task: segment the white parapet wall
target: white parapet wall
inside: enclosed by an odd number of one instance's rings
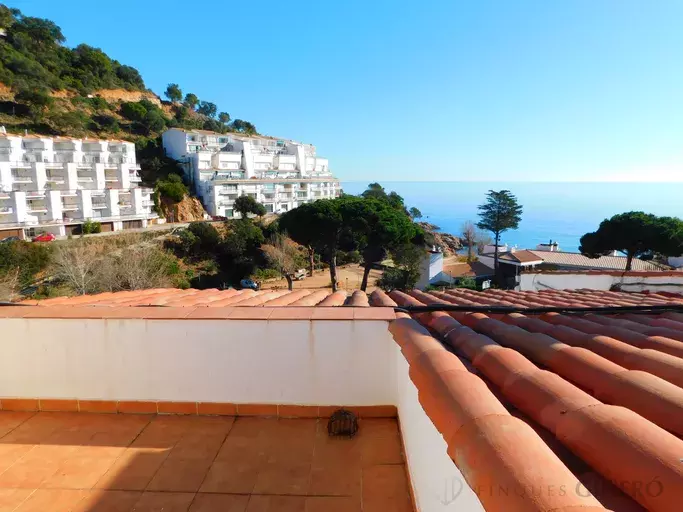
[[[683,294],[683,271],[649,272],[590,271],[559,271],[553,272],[524,273],[520,275],[518,290],[523,291],[538,291],[552,289],[589,289],[602,290],[619,289],[626,292],[666,292]]]
[[[7,318],[0,320],[2,339],[0,346],[0,397],[73,398],[99,400],[150,400],[319,405],[396,405],[395,348],[385,321],[246,321],[119,319],[30,319]]]
[[[463,476],[447,454],[447,444],[424,411],[418,400],[418,390],[408,376],[409,365],[397,346],[396,355],[397,394],[399,399],[397,405],[407,464],[417,509],[422,512],[483,512],[484,509],[475,493],[468,485]]]
[[[417,391],[408,374],[408,364],[389,332],[387,321],[309,320],[252,320],[130,319],[0,318],[0,397],[96,400],[125,400],[254,404],[339,405],[396,405],[414,497],[419,512],[483,512],[479,501],[447,454],[447,445],[419,404]]]

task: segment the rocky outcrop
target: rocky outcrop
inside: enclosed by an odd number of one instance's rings
[[[103,89],[95,92],[94,95],[102,98],[109,102],[121,101],[128,102],[137,102],[146,99],[160,107],[161,105],[161,100],[154,93],[147,91],[130,91],[123,89]]]
[[[464,247],[460,238],[451,234],[442,232],[440,231],[440,227],[426,222],[419,222],[418,224],[427,234],[428,243],[441,247],[445,257],[458,253],[456,252]]]
[[[176,203],[163,199],[161,205],[162,213],[168,222],[187,222],[200,221],[205,219],[206,212],[198,198],[195,197],[185,196],[182,201]]]

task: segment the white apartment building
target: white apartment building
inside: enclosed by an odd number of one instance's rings
[[[82,223],[89,219],[101,222],[103,232],[145,226],[149,221],[158,217],[152,210],[151,189],[139,187],[140,179],[134,144],[130,142],[111,140],[81,139],[27,135],[12,135],[1,133],[0,138],[0,239],[10,236],[29,237],[37,233],[48,232],[61,236],[78,232]]]
[[[201,130],[188,130],[172,128],[162,135],[163,145],[167,156],[181,162],[186,174],[210,215],[231,218],[237,216],[233,208],[235,199],[241,195],[249,195],[265,205],[267,212],[282,213],[305,203],[319,199],[338,197],[341,191],[340,184],[330,171],[328,159],[317,156],[314,146],[287,140],[260,136],[250,137],[233,133],[223,134]]]

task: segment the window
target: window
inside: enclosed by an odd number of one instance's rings
[[[188,133],[187,138],[188,141],[196,142],[197,140],[197,139],[196,135],[189,135]]]
[[[273,205],[271,202],[270,204],[266,204],[264,205],[267,213],[273,213],[274,209],[273,210]]]
[[[225,212],[225,216],[228,218],[233,218],[234,216],[234,210],[232,209],[226,209]]]
[[[218,139],[218,143],[227,143],[228,141],[229,140],[225,137],[219,137]]]

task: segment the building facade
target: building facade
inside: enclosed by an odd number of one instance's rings
[[[38,136],[1,134],[0,139],[0,239],[10,236],[26,237],[45,231],[60,236],[80,232],[80,226],[86,219],[101,222],[103,232],[138,227],[146,227],[149,221],[158,217],[152,208],[151,189],[140,187],[139,166],[136,162],[134,143],[112,140],[57,138]]]
[[[210,215],[231,218],[239,215],[234,210],[234,200],[241,195],[249,195],[264,205],[269,213],[282,213],[303,204],[319,199],[338,197],[341,192],[340,183],[330,172],[328,159],[317,156],[314,146],[293,141],[259,136],[249,137],[233,133],[223,134],[201,130],[186,130],[173,128],[165,132],[162,137],[166,155],[180,162],[189,181]]]

